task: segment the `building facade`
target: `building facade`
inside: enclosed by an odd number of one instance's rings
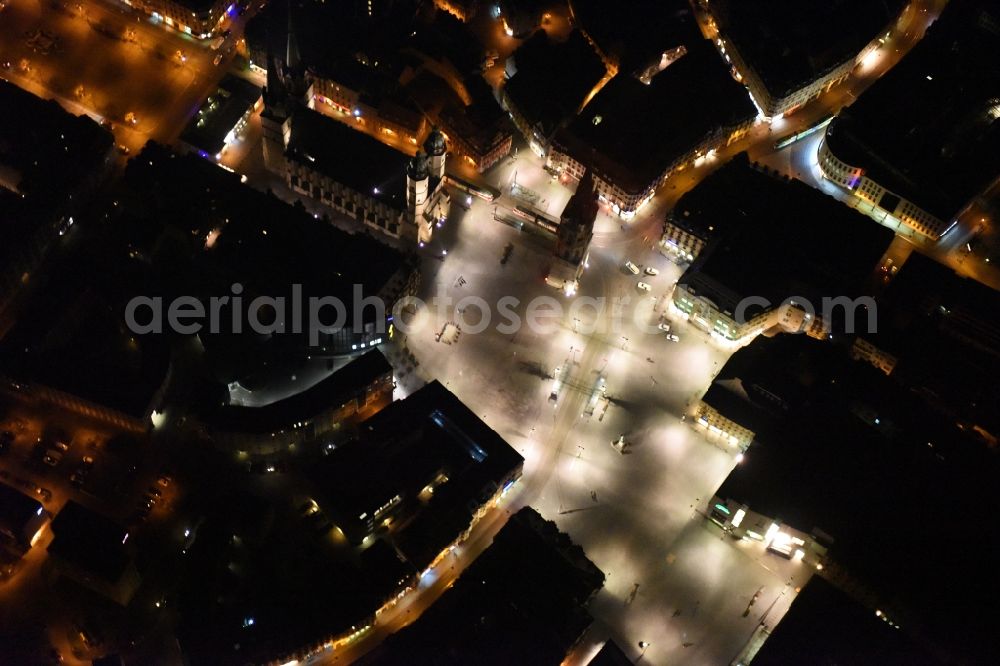
[[[822,570],[832,539],[818,530],[808,533],[783,523],[778,519],[758,513],[748,506],[734,500],[716,495],[709,502],[706,508],[707,518],[724,529],[733,539],[755,541],[763,543],[767,551],[787,559],[799,561]]]
[[[670,211],[664,223],[664,230],[660,242],[660,247],[673,256],[680,262],[691,262],[698,256],[705,247],[709,239],[706,234],[701,231],[700,227],[689,225],[675,215],[675,211]]]
[[[898,361],[896,356],[881,349],[867,340],[860,336],[855,339],[850,351],[851,358],[855,360],[860,360],[868,363],[885,374],[890,376]]]
[[[220,30],[228,9],[233,4],[232,0],[121,0],[126,4],[147,14],[155,21],[160,21],[169,27],[199,39],[214,37]]]
[[[695,415],[695,424],[707,431],[711,436],[719,438],[725,444],[740,451],[746,451],[753,441],[755,434],[752,430],[741,425],[736,421],[727,417],[707,402],[703,400],[698,403]]]
[[[394,386],[392,368],[378,350],[373,349],[301,394],[262,407],[226,406],[215,415],[207,418],[206,426],[216,444],[223,448],[256,456],[267,456],[286,452],[303,443],[336,434],[345,426],[371,415],[391,403]]]
[[[326,77],[317,76],[313,79],[307,95],[309,106],[343,122],[377,136],[383,136],[390,141],[396,141],[411,146],[417,146],[421,136],[426,132],[426,121],[423,115],[415,110],[389,100],[375,100],[367,96],[361,91],[353,89],[345,83]]]
[[[743,138],[754,125],[754,119],[747,119],[737,124],[719,128],[709,133],[685,153],[672,160],[656,178],[643,186],[636,188],[624,183],[597,167],[593,169],[594,186],[600,201],[608,205],[614,213],[626,219],[631,219],[641,207],[650,201],[669,178],[714,156],[715,152]],[[571,155],[570,150],[565,144],[561,144],[558,135],[552,140],[546,156],[546,166],[575,179],[581,178],[589,168]]]
[[[780,118],[823,94],[849,77],[854,69],[883,44],[900,19],[901,14],[892,17],[888,23],[878,24],[887,17],[875,11],[865,12],[861,25],[824,26],[822,12],[810,17],[803,23],[788,25],[781,19],[761,16],[759,33],[744,27],[747,9],[730,7],[713,3],[710,10],[720,27],[715,43],[720,53],[730,65],[735,77],[745,85],[758,109],[765,118]],[[786,52],[779,59],[772,54],[764,55],[765,50],[778,48],[777,43],[763,48],[760,43],[776,30],[793,30],[807,26],[821,34],[831,31],[844,33],[819,39],[816,44],[825,44],[827,49],[837,57],[824,52],[822,46],[805,46],[806,51]],[[741,47],[730,33],[738,34],[743,41]],[[745,52],[759,49],[755,57]],[[775,4],[775,12],[787,10]],[[802,61],[793,65],[782,60]],[[840,11],[850,11],[850,7],[841,6]],[[871,29],[866,35],[862,29]]]
[[[898,194],[891,191],[868,176],[864,168],[851,165],[838,158],[832,151],[828,140],[825,136],[819,146],[818,161],[823,177],[843,189],[863,200],[869,205],[872,216],[882,222],[895,221],[932,240],[938,240],[948,228],[950,221],[941,219]]]
[[[826,339],[829,335],[829,323],[824,320],[821,313],[810,313],[790,299],[780,303],[773,303],[761,308],[747,307],[746,311],[742,312],[720,307],[711,294],[699,292],[698,284],[677,283],[671,301],[671,308],[677,314],[720,341],[731,344],[744,345],[762,333],[804,333],[817,339]]]

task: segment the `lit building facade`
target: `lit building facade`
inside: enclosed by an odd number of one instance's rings
[[[210,38],[218,32],[229,10],[234,4],[234,0],[121,0],[127,5],[146,13],[155,21],[159,21],[171,28],[200,39]]]
[[[683,154],[672,160],[656,178],[640,187],[629,185],[597,167],[593,168],[594,187],[600,201],[608,205],[614,213],[630,220],[640,208],[651,200],[668,179],[690,167],[699,165],[707,159],[712,159],[716,151],[742,139],[752,128],[755,120],[747,118],[736,125],[718,128],[707,135]],[[588,170],[584,164],[571,156],[570,149],[560,143],[558,134],[550,145],[546,159],[547,166],[578,180]]]
[[[487,84],[479,78],[464,82],[472,104],[465,106],[444,108],[437,116],[436,120],[447,139],[450,152],[470,165],[479,173],[483,173],[509,155],[512,147],[514,127],[506,113],[502,109]]]
[[[706,246],[708,239],[698,228],[685,224],[671,212],[664,223],[664,230],[660,244],[663,249],[670,253],[680,262],[692,262]]]
[[[412,158],[364,133],[310,110],[303,110],[282,123],[280,135],[271,138],[274,150],[283,143],[285,147],[283,162],[288,185],[292,190],[310,197],[384,235],[417,243],[430,242],[434,228],[446,218],[450,207],[450,198],[442,184],[446,153],[443,137],[437,132],[432,133],[425,146],[431,153],[420,152]]]
[[[837,157],[831,149],[829,139],[825,136],[821,142],[818,153],[818,161],[822,174],[825,178],[839,187],[848,191],[869,204],[872,216],[884,223],[891,219],[932,240],[938,240],[948,228],[949,222],[938,217],[898,194],[891,191],[868,176],[864,168],[846,163]],[[836,128],[827,129],[836,133]]]
[[[376,136],[383,137],[390,142],[396,142],[408,146],[416,147],[427,129],[425,117],[419,112],[390,100],[374,100],[344,83],[323,77],[317,77],[313,79],[307,95],[309,106],[331,117]]]
[[[719,28],[715,43],[720,53],[730,65],[735,77],[746,86],[760,113],[767,118],[777,118],[798,108],[828,91],[843,81],[887,40],[906,9],[902,1],[882,3],[846,2],[821,8],[805,3],[801,5],[730,0],[720,0],[704,6],[711,12]],[[799,38],[809,30],[814,39]]]
[[[761,333],[768,332],[803,333],[818,339],[826,339],[829,334],[829,325],[823,319],[820,313],[814,314],[807,312],[790,300],[762,307],[749,307],[743,312],[719,305],[710,293],[699,293],[699,284],[684,284],[678,283],[675,288],[671,303],[673,311],[718,340],[729,344],[742,345],[750,342]]]
[[[752,430],[739,424],[735,420],[728,418],[717,409],[703,400],[699,402],[696,409],[695,420],[696,425],[709,433],[710,439],[715,439],[724,444],[740,451],[745,451],[753,441],[755,434]]]
[[[855,339],[850,351],[851,358],[855,360],[860,360],[868,363],[885,374],[890,375],[894,369],[898,361],[896,356],[881,349],[867,340],[860,336]]]
[[[299,444],[338,433],[343,427],[369,416],[392,402],[393,384],[392,368],[373,344],[365,355],[359,357],[311,388],[283,400],[260,407],[228,405],[204,420],[214,442],[222,448],[254,455],[270,455],[291,451]]]
[[[744,137],[756,121],[757,113],[742,87],[730,77],[711,44],[703,41],[676,51],[674,59],[665,59],[662,69],[655,67],[646,80],[620,73],[600,89],[572,122],[555,133],[547,153],[547,167],[563,174],[563,182],[580,179],[585,171],[591,172],[599,200],[625,219],[631,218],[675,174],[714,158],[715,152]],[[689,99],[690,103],[682,104],[677,101]]]
[[[761,542],[769,552],[787,559],[799,561],[821,570],[829,548],[832,544],[832,538],[818,530],[808,533],[786,524],[777,519],[757,512],[747,505],[728,498],[713,496],[706,508],[707,517],[726,531],[733,539]]]
[[[733,43],[720,33],[716,43],[720,52],[731,65],[739,80],[746,85],[751,96],[763,115],[768,118],[779,117],[818,97],[844,81],[861,61],[879,45],[876,39],[862,50],[856,57],[842,63],[834,69],[805,83],[800,87],[785,92],[773,92],[768,89],[760,75],[744,58]]]
[[[454,16],[463,22],[467,22],[476,15],[479,3],[478,0],[434,0],[434,6],[438,9],[446,12]]]

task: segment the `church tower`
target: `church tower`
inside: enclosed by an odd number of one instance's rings
[[[447,153],[447,147],[445,138],[443,134],[437,127],[433,127],[424,144],[423,148],[429,158],[429,172],[432,177],[438,180],[443,179],[445,174],[445,165]]]
[[[287,22],[283,37],[268,38],[267,84],[264,90],[264,109],[261,114],[262,138],[265,166],[270,171],[284,174],[286,167],[284,155],[290,137],[292,114],[302,104],[307,86],[302,68],[295,25],[294,0],[287,0]],[[282,44],[280,55],[276,55],[278,44]]]
[[[557,231],[557,240],[555,254],[560,258],[576,266],[583,264],[586,259],[590,243],[593,236],[593,229],[598,211],[598,204],[590,168],[588,169],[579,184],[576,191],[570,199],[562,213]]]
[[[416,228],[418,242],[428,242],[432,234],[431,224],[427,219],[425,214],[430,194],[430,182],[429,159],[422,151],[418,151],[415,157],[410,160],[406,170],[407,190],[407,212],[409,220]]]

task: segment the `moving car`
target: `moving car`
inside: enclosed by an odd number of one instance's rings
[[[634,275],[638,275],[640,272],[639,268],[635,264],[630,261],[626,261],[624,265],[626,269]]]
[[[671,341],[672,342],[679,342],[679,337],[675,334],[669,334],[668,336],[667,334],[667,339]]]
[[[659,273],[658,269],[651,267],[646,266],[645,271],[644,271],[646,275],[651,276],[657,276]]]
[[[651,286],[644,282],[641,281],[637,282],[637,288],[643,291],[647,292],[651,291]]]

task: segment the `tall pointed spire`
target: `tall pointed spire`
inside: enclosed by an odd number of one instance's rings
[[[285,66],[288,72],[291,73],[297,70],[301,63],[298,41],[295,26],[294,14],[295,12],[295,0],[288,0],[287,7],[287,38],[285,60]]]

